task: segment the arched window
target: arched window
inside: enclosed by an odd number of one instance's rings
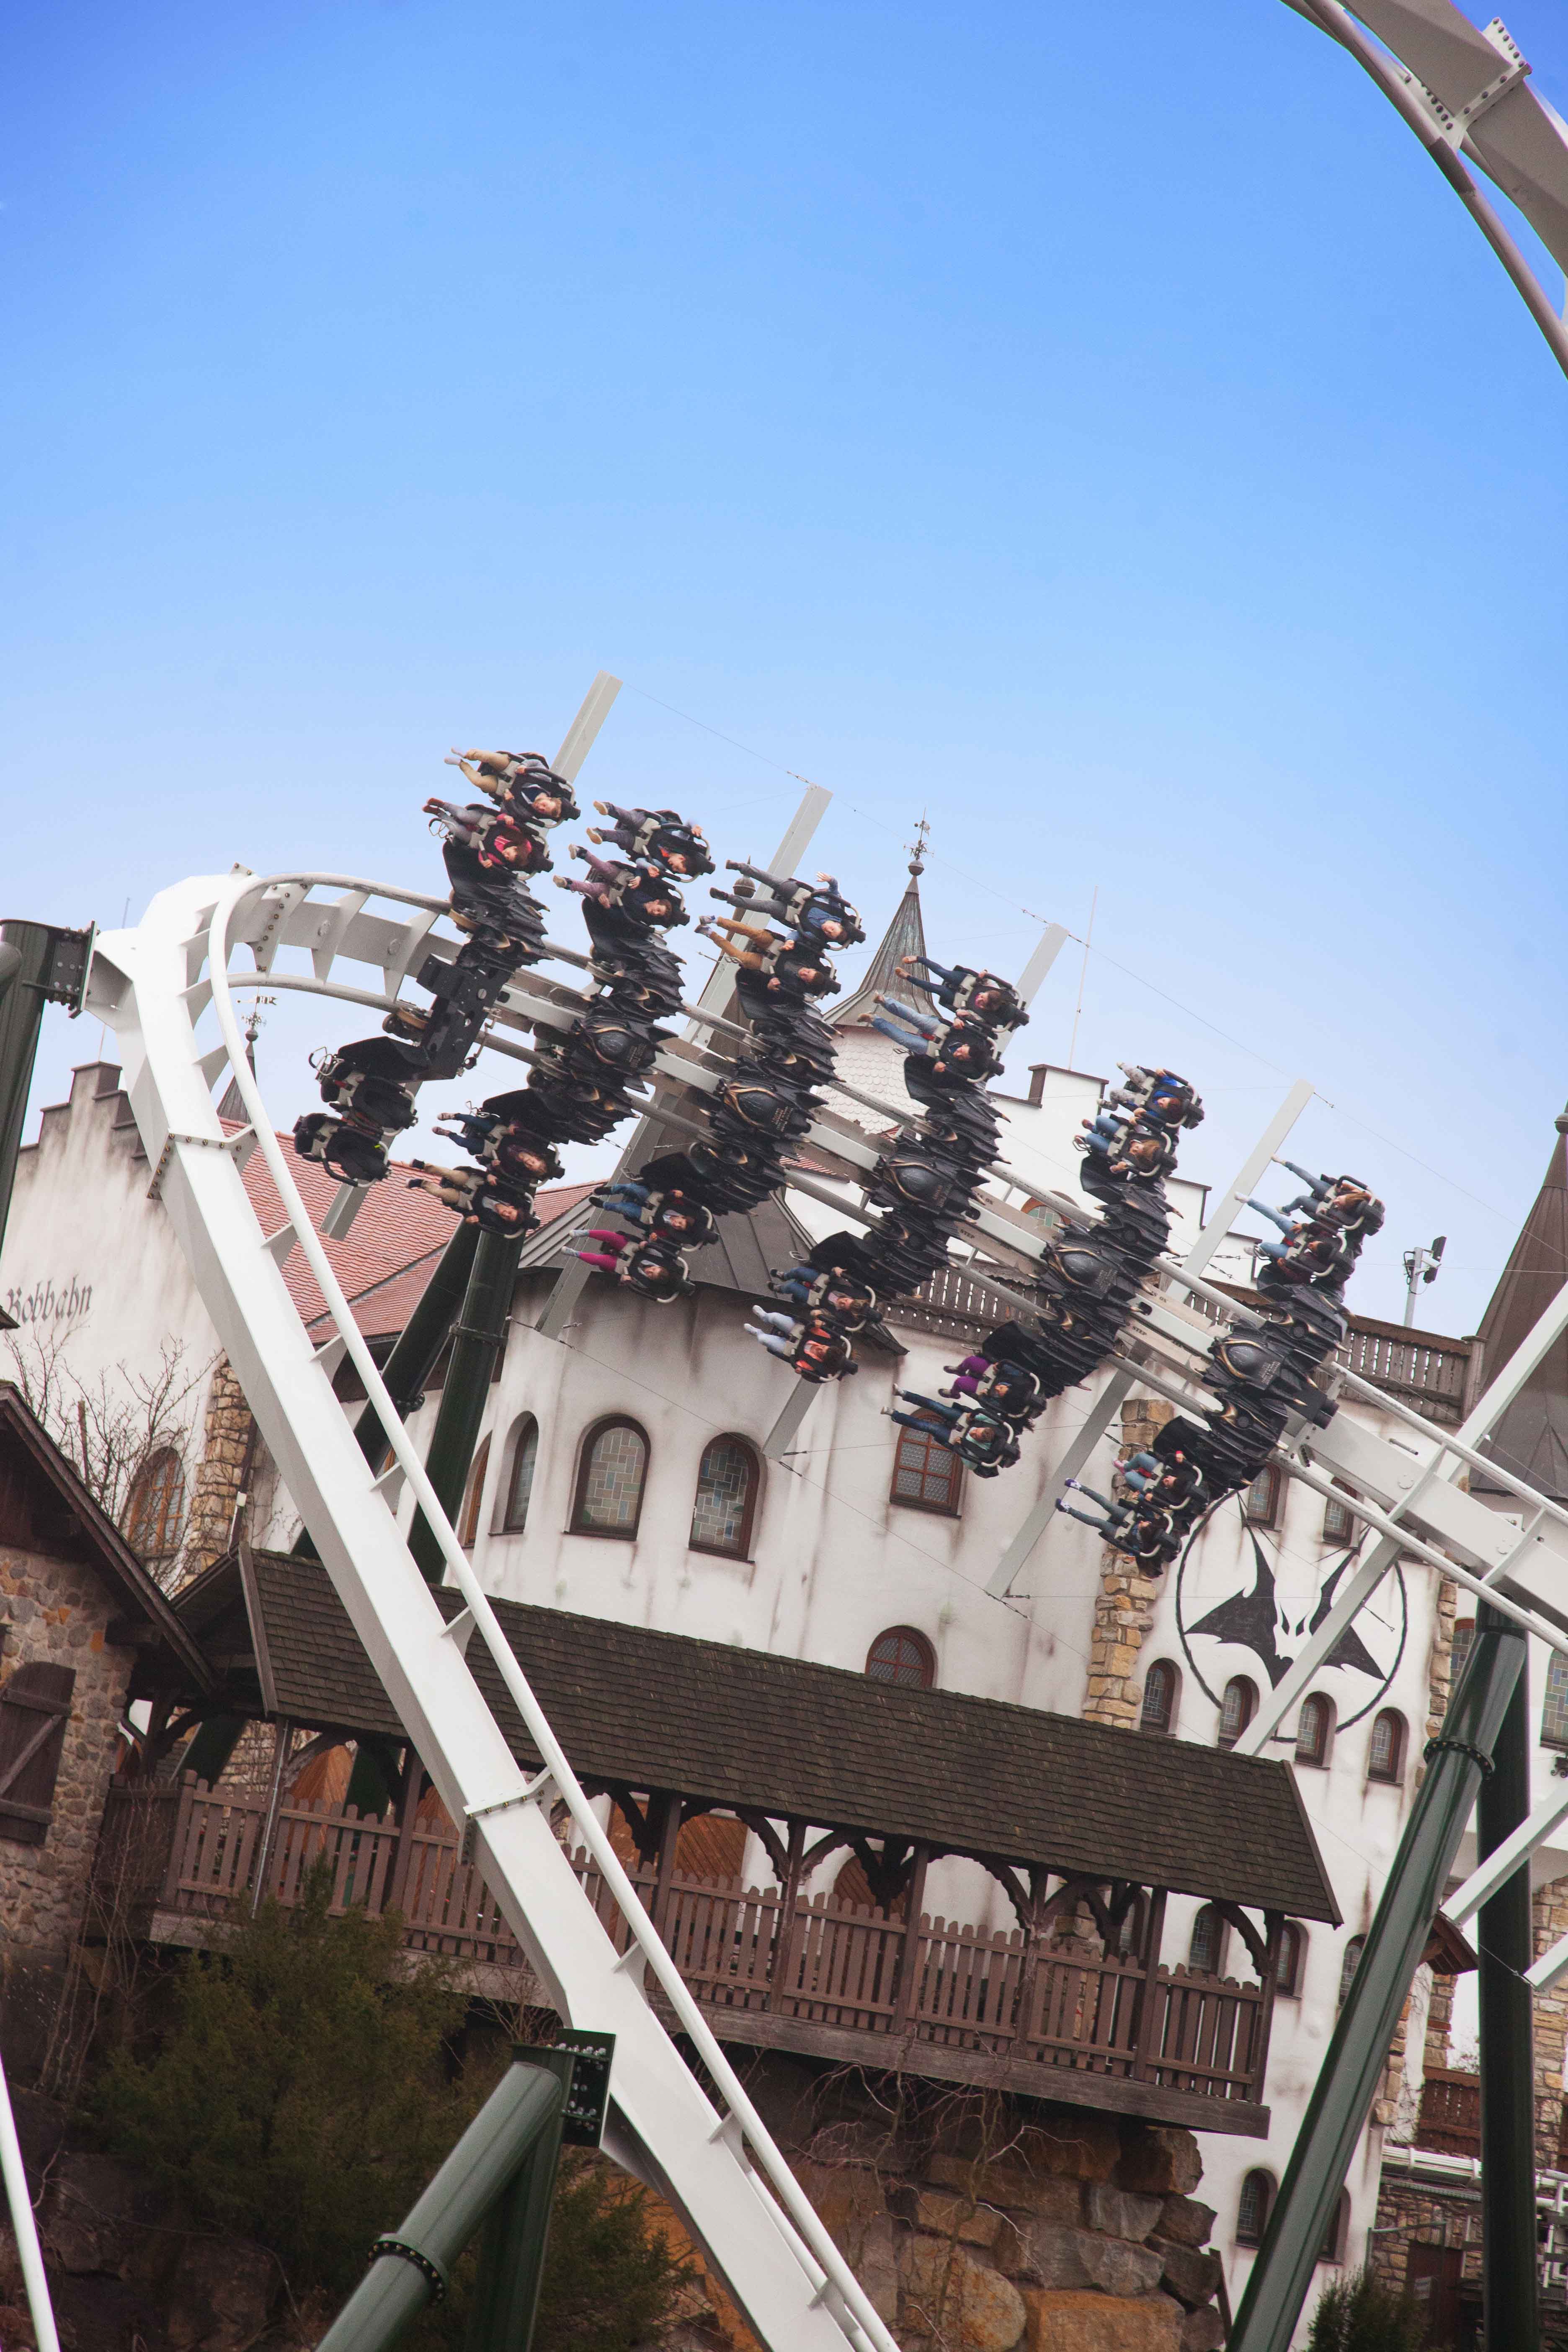
[[[539,1432],[537,1422],[532,1415],[524,1415],[519,1423],[513,1440],[502,1527],[508,1532],[521,1531],[526,1526],[538,1455]]]
[[[1189,1952],[1188,1967],[1194,1971],[1214,1975],[1222,1974],[1226,1937],[1226,1925],[1214,1906],[1206,1904],[1199,1912],[1194,1919]]]
[[[1365,1943],[1365,1937],[1357,1935],[1349,1940],[1343,1956],[1336,2006],[1342,2007],[1358,1969]]]
[[[1342,2189],[1331,2213],[1316,2258],[1319,2263],[1336,2264],[1342,2263],[1350,2212],[1349,2189]]]
[[[1223,1696],[1217,1743],[1224,1748],[1232,1748],[1253,1717],[1257,1706],[1257,1691],[1253,1683],[1246,1677],[1235,1677],[1226,1684]]]
[[[619,1417],[597,1423],[585,1438],[581,1457],[572,1524],[573,1531],[629,1540],[637,1534],[646,1481],[648,1454],[648,1441],[638,1424]]]
[[[891,1502],[948,1516],[958,1516],[962,1468],[957,1455],[938,1442],[924,1425],[900,1426],[890,1492]]]
[[[1303,1701],[1300,1714],[1295,1755],[1297,1763],[1321,1768],[1327,1764],[1333,1724],[1333,1704],[1323,1695],[1312,1694]]]
[[[689,1549],[732,1557],[746,1558],[750,1548],[758,1481],[757,1460],[751,1447],[737,1436],[726,1435],[711,1440],[701,1454],[689,1539]]]
[[[1139,1727],[1142,1731],[1168,1735],[1173,1731],[1176,1717],[1179,1680],[1176,1668],[1170,1662],[1162,1661],[1150,1665],[1145,1675]]]
[[[459,1543],[465,1550],[473,1549],[477,1535],[480,1505],[489,1456],[490,1441],[488,1434],[475,1454],[465,1491],[458,1528]]]
[[[1245,1491],[1243,1500],[1244,1516],[1250,1524],[1272,1528],[1277,1520],[1283,1481],[1279,1467],[1268,1464],[1257,1475]]]
[[[1293,1921],[1283,1925],[1277,1958],[1275,1978],[1277,1994],[1291,1998],[1300,1993],[1306,1945],[1304,1930]]]
[[[1395,1710],[1384,1710],[1375,1718],[1368,1750],[1368,1780],[1395,1783],[1401,1780],[1404,1766],[1406,1728],[1404,1717]]]
[[[128,1545],[146,1564],[166,1563],[178,1549],[184,1499],[184,1477],[179,1456],[172,1446],[163,1446],[151,1454],[135,1475],[126,1508],[124,1529]]]
[[[937,1665],[933,1649],[923,1634],[907,1626],[895,1626],[879,1634],[869,1647],[864,1670],[868,1678],[909,1686],[933,1687]]]
[[[1235,2239],[1238,2245],[1254,2246],[1260,2244],[1266,2230],[1275,2193],[1275,2181],[1267,2170],[1253,2169],[1245,2176],[1239,2195]]]

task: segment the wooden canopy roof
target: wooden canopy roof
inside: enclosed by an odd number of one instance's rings
[[[1340,1916],[1289,1766],[1173,1740],[1162,1740],[962,1693],[897,1686],[831,1666],[566,1612],[498,1601],[499,1619],[577,1773],[592,1786],[679,1791],[715,1806],[795,1819],[878,1838],[918,1841],[938,1851],[1150,1885],[1333,1923]],[[401,1727],[322,1567],[293,1557],[260,1552],[221,1561],[179,1596],[179,1609],[204,1646],[232,1658],[251,1633],[257,1692],[265,1711],[311,1726],[401,1738]],[[479,1685],[521,1762],[531,1758],[525,1736],[481,1643],[468,1651]],[[434,1596],[448,1618],[460,1607],[455,1591]]]

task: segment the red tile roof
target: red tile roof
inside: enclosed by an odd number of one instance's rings
[[[454,1230],[454,1215],[429,1193],[408,1182],[415,1171],[409,1164],[392,1162],[386,1179],[370,1188],[347,1234],[340,1240],[321,1236],[329,1262],[364,1330],[372,1336],[401,1330]],[[246,1165],[243,1181],[265,1234],[273,1233],[283,1221],[281,1202],[262,1155],[255,1151]],[[320,1288],[301,1252],[294,1250],[283,1265],[283,1276],[306,1327],[322,1320],[325,1309]],[[337,1192],[338,1181],[318,1163],[295,1159],[290,1171],[313,1223],[318,1228]],[[537,1196],[536,1210],[546,1223],[575,1208],[593,1188],[590,1183],[547,1188]]]
[[[398,1269],[358,1294],[349,1293],[360,1329],[372,1339],[402,1331],[441,1255],[439,1248]],[[536,1210],[545,1225],[568,1215],[593,1191],[592,1183],[548,1188],[536,1195]],[[328,1320],[322,1313],[307,1325],[314,1332]],[[445,1212],[447,1237],[456,1226],[449,1212]]]

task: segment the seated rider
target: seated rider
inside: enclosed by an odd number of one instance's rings
[[[542,755],[531,751],[521,754],[471,750],[465,753],[452,752],[446,763],[458,766],[468,782],[528,823],[550,826],[581,814],[569,783],[551,769]]]
[[[647,863],[687,879],[713,871],[713,862],[700,825],[689,824],[674,810],[626,809],[606,802],[595,802],[595,811],[616,820],[613,825],[588,829],[588,840],[597,845],[610,841],[636,861]]]

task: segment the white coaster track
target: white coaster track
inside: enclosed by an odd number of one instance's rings
[[[345,878],[297,876],[261,883],[245,872],[182,883],[156,897],[141,925],[100,940],[88,1003],[116,1032],[129,1098],[162,1200],[264,1437],[388,1696],[454,1820],[472,1824],[490,1884],[549,2000],[573,2026],[615,2033],[616,2047],[606,2147],[625,2167],[670,2200],[758,2336],[774,2352],[897,2352],[894,2340],[788,2168],[653,1927],[504,1638],[388,1397],[297,1189],[247,1060],[230,987],[230,958],[248,949],[264,970],[283,943],[310,951],[315,991],[386,1008],[416,952],[442,952],[431,931],[439,901]],[[424,1509],[467,1610],[447,1628],[395,1520],[393,1504],[405,1480]],[[465,1663],[464,1642],[477,1634],[488,1646],[544,1769],[525,1780]],[[331,1386],[331,1371],[346,1350],[392,1438],[393,1465],[374,1480]],[[619,1960],[550,1825],[560,1802],[628,1922],[632,1941]],[[313,1347],[282,1279],[281,1264],[296,1246],[306,1257],[337,1332],[322,1349]],[[263,1235],[241,1177],[249,1151],[261,1151],[284,1208],[283,1224]],[[715,2090],[710,2101],[644,1996],[643,1970],[652,1971]],[[226,1137],[213,1103],[214,1085],[226,1072],[237,1083],[250,1125]],[[331,983],[335,958],[371,966],[365,990]],[[393,902],[398,919],[363,911],[373,898]],[[323,886],[342,894],[325,906],[310,894]],[[216,1041],[196,1034],[210,1013]]]

